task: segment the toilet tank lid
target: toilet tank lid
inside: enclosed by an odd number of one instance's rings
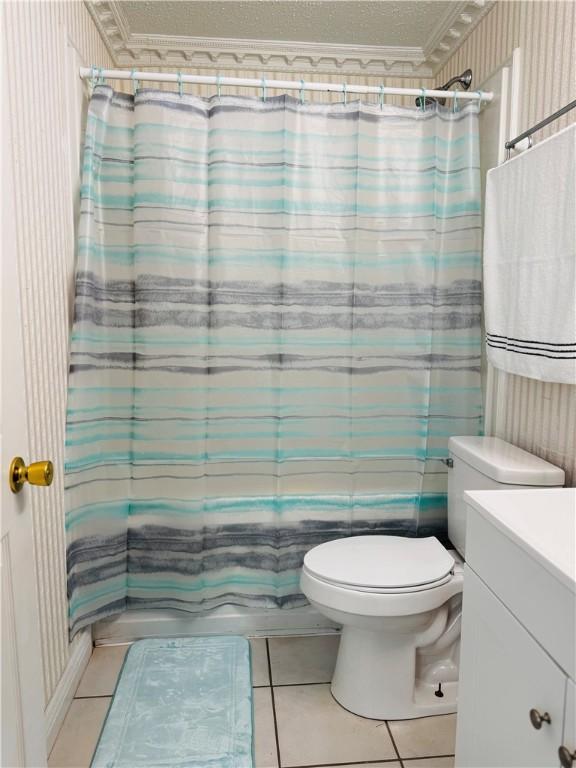
[[[449,437],[448,448],[451,455],[457,457],[491,479],[504,484],[534,486],[563,486],[565,478],[564,470],[497,437],[475,436]]]

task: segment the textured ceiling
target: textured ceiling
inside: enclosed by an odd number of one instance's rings
[[[118,4],[131,34],[192,36],[196,37],[250,39],[378,46],[414,46],[424,48],[437,31],[443,27],[455,3],[437,0],[296,0],[121,0]]]

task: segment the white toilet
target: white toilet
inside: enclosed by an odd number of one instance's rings
[[[301,577],[301,590],[319,612],[342,626],[340,646],[331,688],[334,697],[343,707],[361,716],[377,719],[405,719],[456,711],[463,565],[458,553],[464,558],[466,513],[463,491],[470,490],[563,486],[564,471],[496,437],[454,437],[449,439],[448,534],[457,551],[445,549],[435,537],[409,538],[390,535],[359,536],[334,540],[315,547],[306,554]]]

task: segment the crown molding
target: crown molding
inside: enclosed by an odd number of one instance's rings
[[[429,40],[423,50],[424,58],[435,75],[442,68],[447,61],[463,43],[479,23],[495,4],[495,0],[463,0],[455,2],[444,17],[432,31]]]
[[[493,4],[494,0],[462,0],[454,4],[431,32],[430,41],[425,47],[365,46],[278,41],[137,34],[131,32],[120,3],[115,0],[85,0],[86,5],[116,67],[172,67],[212,69],[216,71],[229,69],[282,71],[287,74],[308,71],[343,76],[368,75],[377,76],[433,77]]]

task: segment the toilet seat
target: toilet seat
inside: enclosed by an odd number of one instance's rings
[[[426,591],[442,585],[450,581],[454,573],[449,572],[446,576],[436,581],[414,586],[391,588],[384,588],[350,585],[343,583],[338,583],[330,581],[312,573],[304,566],[302,571],[317,580],[331,586],[336,586],[342,589],[356,592],[369,593],[380,595],[390,595],[403,594]]]
[[[435,537],[419,538],[410,538],[388,535],[352,537],[330,541],[315,547],[307,553],[304,559],[304,572],[315,579],[341,589],[380,594],[402,594],[432,589],[448,582],[452,577],[455,563],[454,559]]]

